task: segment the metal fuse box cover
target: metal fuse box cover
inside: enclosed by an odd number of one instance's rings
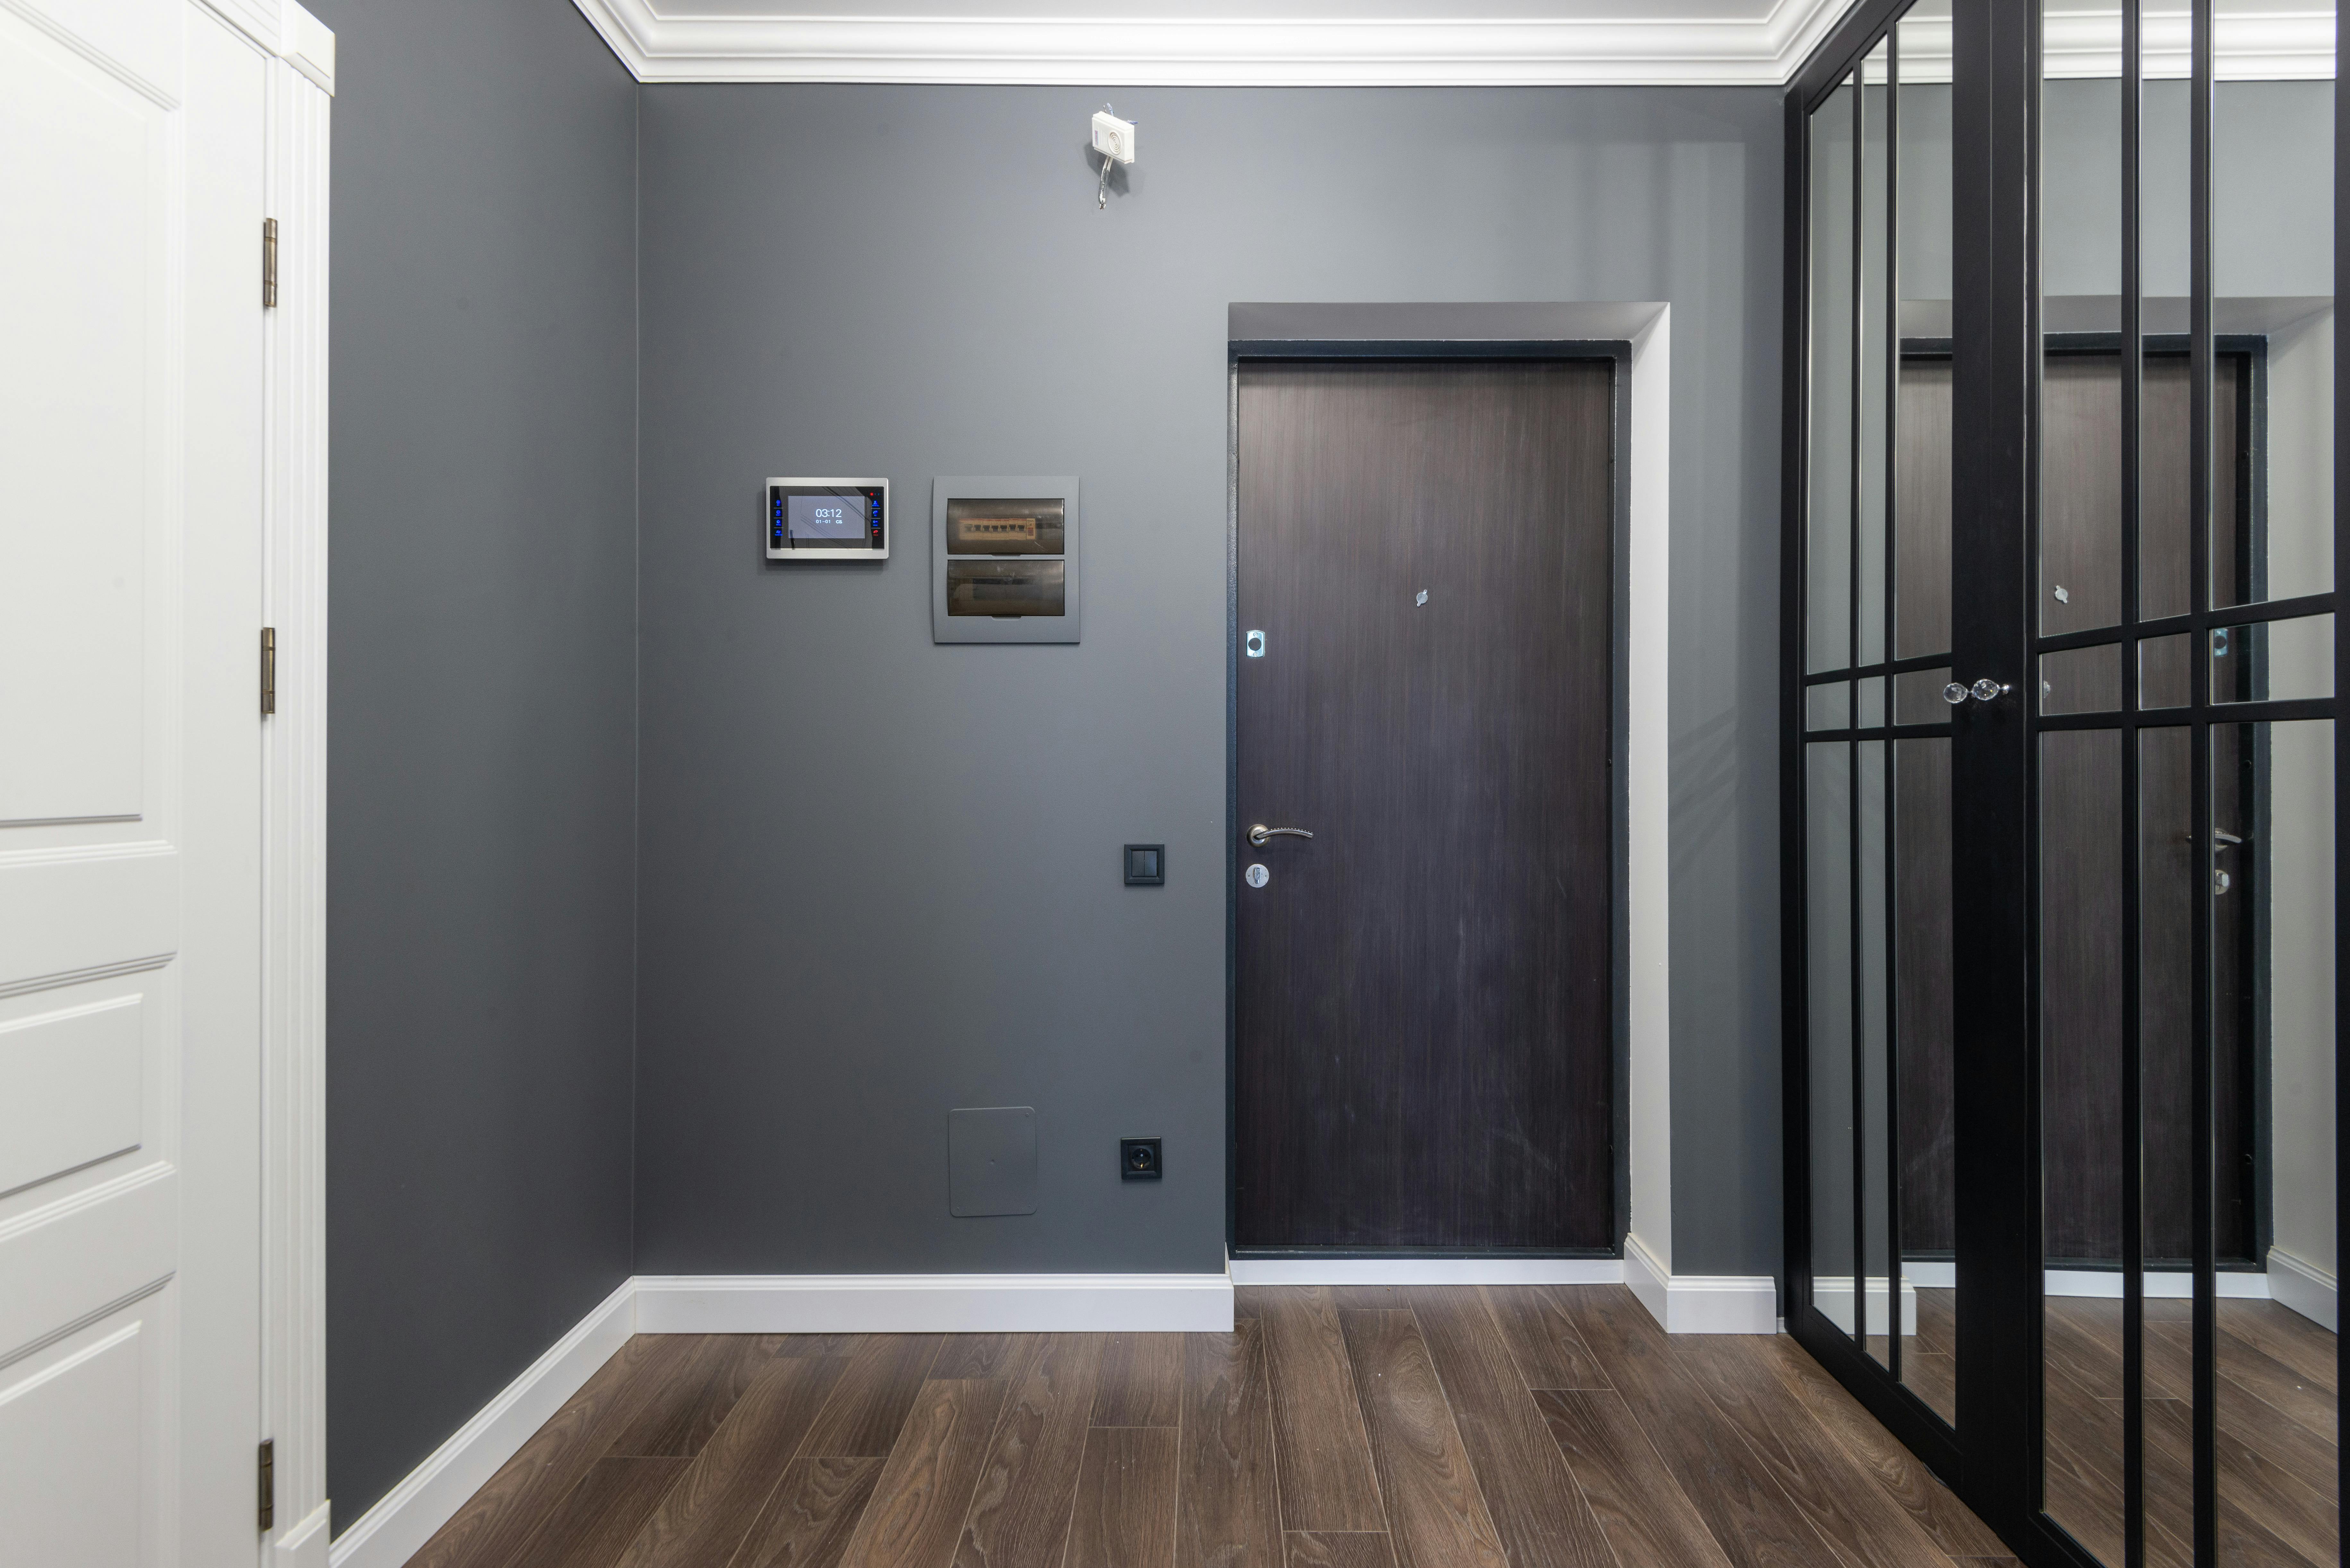
[[[1079,480],[1068,475],[946,476],[933,480],[931,542],[932,628],[934,643],[1075,643],[1080,641],[1082,606],[1082,515]]]
[[[1019,563],[955,560],[947,563],[947,612],[950,617],[1019,618],[1033,617],[1063,617],[1066,613],[1066,562],[1059,560],[1036,560]]]

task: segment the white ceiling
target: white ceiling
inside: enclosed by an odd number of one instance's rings
[[[1081,85],[1782,85],[1856,0],[823,0],[822,11],[792,9],[778,0],[575,0],[640,81],[1030,83]],[[2217,0],[2221,77],[2330,77],[2333,73],[2334,0]],[[2117,0],[2056,0],[2047,21],[2051,74],[2098,76],[2118,72]],[[2148,0],[2149,67],[2158,76],[2185,71],[2185,0]],[[1913,15],[1949,16],[1949,0],[1921,0]]]

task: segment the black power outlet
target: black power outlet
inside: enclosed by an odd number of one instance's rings
[[[1158,1137],[1137,1137],[1120,1139],[1120,1161],[1121,1178],[1125,1180],[1157,1180],[1162,1179],[1161,1139]]]

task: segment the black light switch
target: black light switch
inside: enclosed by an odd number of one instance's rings
[[[1164,845],[1125,845],[1125,883],[1128,886],[1162,886],[1164,882]]]

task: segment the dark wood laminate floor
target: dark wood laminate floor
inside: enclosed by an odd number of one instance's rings
[[[1666,1336],[1625,1289],[1610,1287],[1242,1288],[1232,1334],[639,1336],[624,1348],[412,1559],[410,1568],[1984,1568],[2010,1560],[1994,1536],[1784,1336]]]

